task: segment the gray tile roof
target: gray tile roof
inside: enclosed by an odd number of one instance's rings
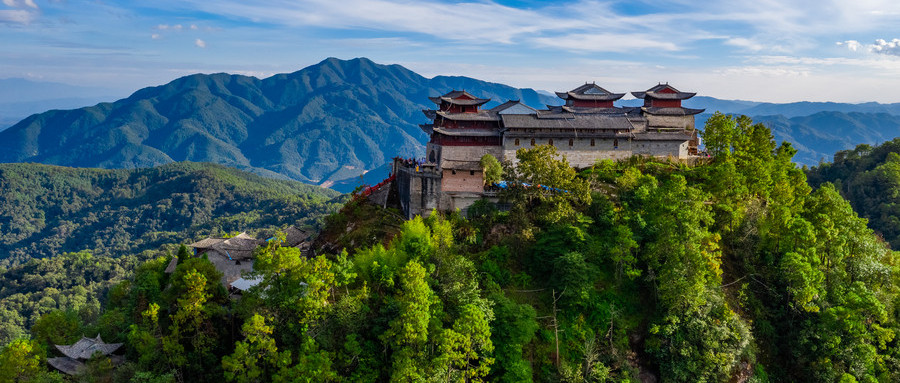
[[[428,97],[431,101],[438,105],[442,104],[443,101],[451,104],[464,106],[481,105],[490,101],[490,99],[481,99],[465,91],[455,91],[455,90],[445,94],[445,95],[437,97]]]
[[[122,343],[116,343],[108,344],[102,341],[99,334],[96,338],[91,338],[83,337],[73,345],[55,345],[56,348],[66,356],[73,359],[88,360],[95,352],[99,352],[103,355],[108,355],[112,353],[122,346]]]
[[[472,170],[481,171],[482,169],[479,161],[472,161],[452,160],[444,159],[441,165],[443,169],[452,170]]]
[[[70,375],[75,375],[79,373],[86,367],[84,363],[80,361],[67,357],[56,357],[52,358],[48,358],[47,361],[51,366],[64,373]]]
[[[682,92],[671,86],[667,84],[660,84],[642,92],[631,92],[634,97],[641,99],[649,98],[665,100],[683,100],[688,99],[696,95],[696,93]]]
[[[241,233],[236,236],[228,239],[220,238],[208,238],[191,244],[190,246],[198,250],[207,251],[215,251],[220,253],[227,258],[238,260],[252,258],[253,251],[264,242],[251,237],[245,233]]]
[[[172,259],[164,271],[165,273],[170,274],[174,272],[177,266],[178,262],[178,257],[173,257]]]
[[[523,103],[518,100],[511,100],[513,101],[508,101],[489,110],[491,112],[501,114],[530,114],[537,113],[537,110]]]
[[[291,247],[295,247],[299,245],[304,242],[311,240],[314,233],[310,231],[304,230],[299,229],[293,226],[291,226],[284,230],[283,232],[286,238],[282,246]]]
[[[678,108],[671,108],[649,107],[644,107],[640,109],[642,109],[645,113],[653,115],[685,116],[686,115],[695,115],[703,112],[706,109]]]
[[[570,114],[571,118],[540,118],[535,115],[502,115],[503,124],[506,129],[519,128],[539,128],[562,129],[591,129],[614,130],[633,130],[632,126],[624,116],[616,116],[600,114]]]
[[[491,129],[456,129],[434,128],[434,132],[445,135],[450,136],[490,137],[500,136],[500,131]]]
[[[625,95],[625,93],[613,93],[593,83],[587,83],[568,92],[555,92],[557,96],[563,99],[568,100],[607,101],[614,101],[619,99]]]
[[[453,113],[441,111],[436,111],[436,115],[444,118],[449,120],[462,121],[499,121],[497,114],[489,111],[481,111],[477,113]]]
[[[636,141],[687,141],[691,139],[692,135],[688,133],[682,132],[675,132],[671,133],[638,133],[633,135],[633,140]]]

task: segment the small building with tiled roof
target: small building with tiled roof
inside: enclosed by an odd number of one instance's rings
[[[85,362],[95,355],[109,357],[114,367],[124,362],[124,357],[117,355],[111,355],[122,346],[122,343],[104,343],[99,334],[96,338],[91,338],[83,337],[78,341],[71,345],[55,345],[55,348],[65,356],[60,357],[48,358],[46,362],[58,370],[69,375],[75,375],[82,371],[85,367]]]
[[[188,245],[194,249],[195,256],[201,256],[206,255],[209,261],[215,266],[217,270],[223,273],[222,282],[226,287],[232,282],[240,278],[243,273],[251,271],[253,264],[253,254],[257,247],[265,243],[242,232],[236,236],[229,238],[207,238]]]

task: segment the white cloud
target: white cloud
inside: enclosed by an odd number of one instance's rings
[[[191,24],[190,27],[191,30],[197,30],[199,29],[197,25],[195,24]]]
[[[759,42],[747,38],[739,37],[733,37],[726,40],[725,44],[742,48],[755,52],[764,50],[767,46]]]
[[[846,46],[851,51],[856,52],[863,48],[866,52],[891,56],[900,56],[900,39],[895,38],[889,41],[882,39],[876,39],[874,43],[870,44],[863,44],[855,40],[849,40],[841,42],[837,42],[837,45],[842,46]]]
[[[846,45],[849,50],[855,52],[859,50],[859,49],[862,45],[861,43],[855,40],[846,40],[848,41],[839,42],[835,43],[839,46]]]
[[[34,0],[24,0],[20,1],[14,0],[2,0],[3,4],[9,7],[16,8],[20,8],[27,7],[35,9],[38,9],[38,7]]]
[[[878,39],[875,43],[870,46],[871,51],[875,53],[897,56],[900,56],[900,39],[895,39],[890,41],[886,41],[883,39]]]
[[[160,39],[162,38],[160,34],[151,34],[151,39],[156,40]]]
[[[195,42],[195,46],[199,47],[200,48],[205,48],[207,47],[207,43],[204,40],[200,39],[196,39]]]
[[[4,23],[9,24],[29,24],[35,20],[39,14],[38,5],[32,0],[2,0],[3,4],[13,9],[0,10],[0,24]]]
[[[571,34],[560,37],[541,37],[533,39],[533,42],[544,47],[555,47],[577,52],[624,52],[647,49],[656,49],[666,51],[676,51],[680,49],[675,43],[664,41],[660,41],[652,36],[640,34]]]
[[[27,24],[28,24],[35,20],[36,16],[33,12],[31,12],[24,10],[0,10],[0,23]]]
[[[210,1],[180,0],[193,8],[205,12],[239,18],[256,23],[275,24],[290,27],[315,27],[419,34],[464,45],[519,44],[537,43],[544,47],[557,47],[567,50],[587,50],[593,52],[625,52],[626,44],[616,40],[637,42],[630,49],[644,48],[684,51],[706,39],[724,39],[727,45],[755,52],[791,53],[822,48],[819,38],[835,31],[875,30],[895,25],[900,14],[900,2],[864,0],[854,1],[851,7],[845,0],[725,0],[709,3],[680,0],[664,7],[648,1],[639,15],[616,10],[616,0],[582,0],[546,3],[524,8],[515,8],[489,0],[463,0],[457,3],[432,0],[305,0],[272,0],[264,4],[235,0]],[[580,44],[572,40],[588,36],[596,36],[599,32],[605,37]],[[173,0],[161,0],[162,6]]]

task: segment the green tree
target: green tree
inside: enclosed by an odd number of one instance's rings
[[[484,184],[489,185],[499,182],[501,179],[503,171],[501,163],[497,159],[497,158],[490,154],[486,154],[481,157],[480,162],[484,176]]]
[[[483,382],[485,377],[490,373],[490,367],[494,362],[492,355],[494,348],[491,338],[491,330],[487,317],[480,307],[465,304],[462,308],[460,317],[455,320],[452,328],[443,331],[440,346],[442,356],[446,361],[446,374],[448,381],[467,382]]]
[[[436,297],[426,281],[426,270],[419,262],[412,260],[400,270],[400,289],[395,299],[398,307],[398,316],[389,323],[389,329],[384,335],[384,341],[394,350],[391,380],[395,382],[414,382],[424,379],[428,363],[425,360],[425,348],[429,333],[429,324],[432,312],[431,308],[435,301]]]
[[[43,349],[33,341],[20,339],[5,346],[0,352],[0,382],[21,382],[28,381],[38,376],[44,371],[45,357]]]
[[[541,145],[531,149],[523,148],[516,151],[517,163],[512,171],[515,176],[515,180],[522,184],[514,185],[505,194],[514,201],[512,213],[514,221],[526,222],[556,223],[575,216],[576,208],[591,204],[589,184],[586,180],[579,178],[564,156],[559,154],[555,146]],[[529,186],[524,186],[526,182]]]
[[[286,367],[290,362],[290,351],[279,352],[274,339],[271,335],[273,330],[271,326],[266,325],[264,317],[255,313],[251,318],[246,321],[242,327],[242,333],[246,340],[235,343],[235,352],[221,359],[226,380],[240,383],[261,382],[270,381],[272,373]]]

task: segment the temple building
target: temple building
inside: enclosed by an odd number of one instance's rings
[[[547,105],[545,109],[535,109],[517,101],[508,101],[490,109],[481,108],[491,99],[479,98],[465,91],[452,91],[440,97],[429,97],[437,108],[422,111],[433,123],[420,125],[430,135],[424,161],[395,159],[393,170],[402,209],[408,217],[428,213],[433,209],[444,210],[465,209],[475,201],[492,195],[485,187],[479,159],[485,154],[491,154],[499,160],[515,161],[515,150],[542,145],[553,145],[575,168],[587,168],[602,159],[623,159],[636,155],[685,159],[696,156],[699,143],[693,117],[704,110],[684,108],[680,102],[696,95],[680,91],[668,84],[659,84],[645,91],[631,93],[645,103],[639,107],[618,107],[613,104],[626,93],[613,93],[593,83],[588,83],[569,91],[555,94],[564,101],[562,106]]]
[[[243,232],[231,238],[207,238],[188,245],[194,249],[195,256],[201,256],[205,254],[210,262],[223,274],[221,282],[226,288],[233,282],[241,278],[243,273],[252,272],[253,262],[253,252],[259,246],[265,244],[265,241],[258,240]]]
[[[105,357],[109,357],[113,366],[117,366],[124,362],[124,357],[119,355],[111,355],[122,346],[122,343],[105,343],[99,335],[95,338],[82,337],[79,341],[71,345],[55,345],[55,348],[65,356],[60,357],[48,358],[47,362],[52,366],[60,371],[69,375],[76,375],[85,369],[85,364],[89,359],[95,355]]]

